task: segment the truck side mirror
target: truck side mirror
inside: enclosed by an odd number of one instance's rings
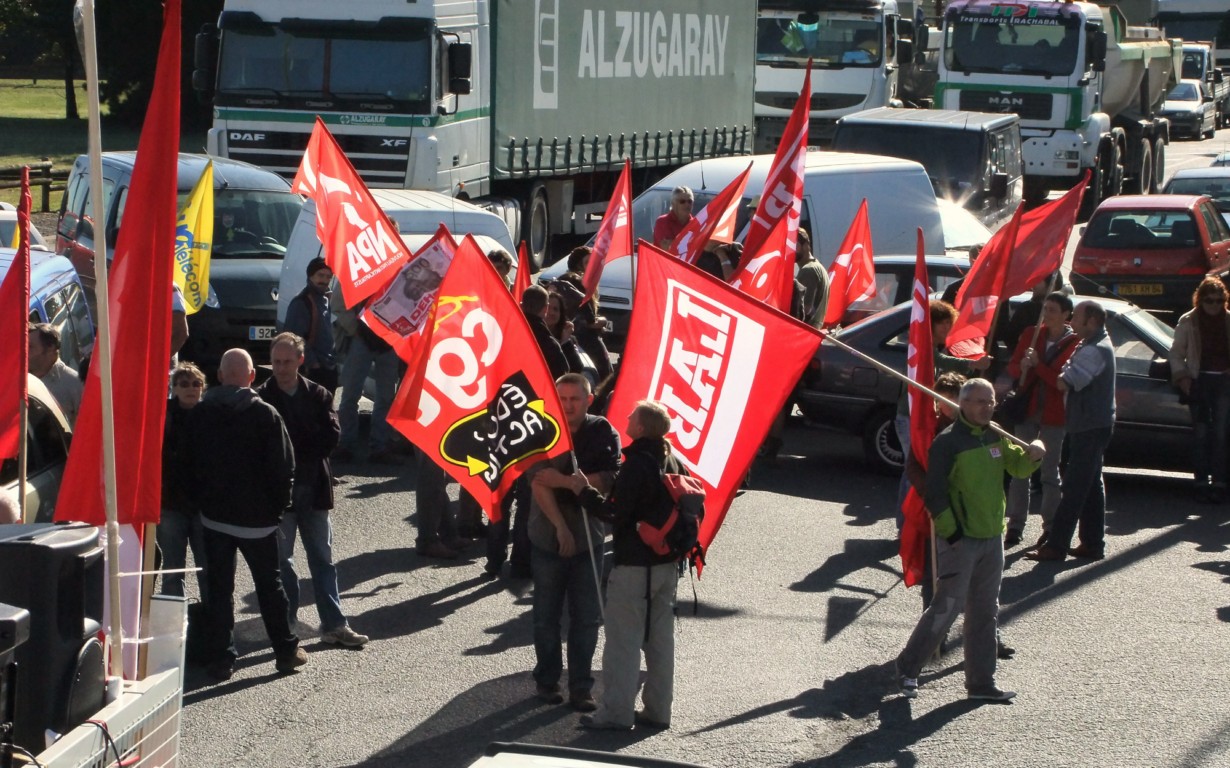
[[[1008,191],[1008,174],[1001,172],[997,172],[992,174],[989,192],[992,198],[1001,199],[1006,198]]]
[[[897,60],[900,62],[908,62],[914,60],[914,48],[912,40],[899,38],[897,45]]]
[[[1092,62],[1092,70],[1101,72],[1105,70],[1105,63],[1108,41],[1106,32],[1102,31],[1098,31],[1090,35],[1087,42],[1088,50],[1088,55]]]
[[[1213,82],[1218,85],[1224,81],[1224,76],[1222,68],[1217,68],[1213,70]]]
[[[205,24],[195,38],[192,79],[192,89],[197,92],[199,100],[205,103],[212,101],[215,82],[215,69],[218,53],[218,31],[216,26],[212,24]]]
[[[447,49],[447,61],[449,77],[449,92],[458,95],[467,95],[471,93],[472,54],[472,44],[459,42],[450,44]]]

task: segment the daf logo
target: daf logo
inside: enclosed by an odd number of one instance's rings
[[[407,146],[409,140],[405,139],[381,139],[381,147],[392,148],[398,148]]]
[[[260,142],[265,140],[266,136],[264,133],[252,133],[231,131],[228,135],[229,140],[235,142]]]

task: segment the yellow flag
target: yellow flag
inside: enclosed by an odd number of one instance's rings
[[[177,224],[174,279],[183,293],[186,314],[193,314],[205,305],[209,291],[209,273],[214,221],[214,193],[212,160],[207,165],[179,215]]]
[[[9,247],[15,250],[19,249],[20,241],[20,228],[19,223],[15,221],[14,224],[14,229],[11,243]]]

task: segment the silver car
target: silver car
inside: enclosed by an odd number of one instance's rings
[[[29,402],[29,422],[27,463],[27,483],[25,489],[27,522],[51,522],[71,441],[71,430],[58,404],[47,388],[37,377],[27,374]],[[18,467],[16,459],[6,459],[0,465],[0,492],[18,499]]]
[[[1171,383],[1167,358],[1173,339],[1173,329],[1138,307],[1119,300],[1098,299],[1108,314],[1107,327],[1115,350],[1117,370],[1117,412],[1115,433],[1107,453],[1107,462],[1117,466],[1180,470],[1189,468],[1191,423],[1189,409],[1179,401],[1179,392]],[[867,462],[886,472],[900,472],[904,456],[893,425],[904,384],[827,340],[821,346],[804,377],[797,399],[803,413],[813,422],[862,435]],[[844,329],[837,336],[842,342],[901,372],[906,368],[910,303],[901,304]],[[1014,305],[1028,298],[1024,294],[1009,302]]]

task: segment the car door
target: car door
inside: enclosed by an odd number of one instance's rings
[[[1206,200],[1198,204],[1197,214],[1207,238],[1207,255],[1210,266],[1210,274],[1224,277],[1230,270],[1230,226],[1211,200]]]
[[[1188,407],[1180,401],[1179,391],[1171,383],[1166,358],[1170,349],[1140,324],[1146,323],[1151,327],[1156,321],[1142,310],[1133,310],[1125,315],[1111,314],[1107,321],[1107,330],[1115,350],[1116,376],[1116,409],[1115,432],[1108,452],[1113,463],[1154,468],[1186,468],[1190,457],[1191,421]]]

